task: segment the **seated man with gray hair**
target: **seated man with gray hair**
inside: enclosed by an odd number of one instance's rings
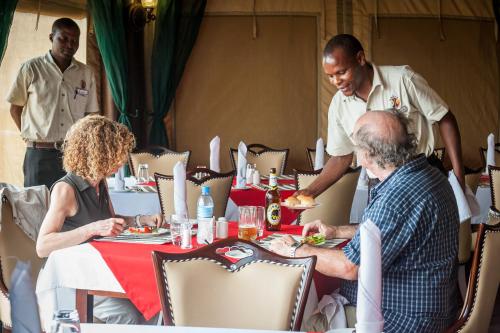
[[[456,278],[459,220],[454,194],[448,181],[437,169],[430,166],[423,154],[415,156],[416,138],[408,131],[408,121],[405,116],[395,112],[370,111],[359,118],[355,125],[354,136],[358,161],[382,181],[373,188],[372,199],[364,213],[363,220],[371,219],[381,231],[382,241],[382,310],[385,322],[383,332],[440,332],[452,324],[456,316],[457,282]],[[277,239],[271,246],[271,250],[286,256],[305,256],[316,255],[318,259],[316,269],[324,274],[345,279],[340,292],[351,304],[356,305],[357,282],[360,259],[360,240],[357,226],[328,226],[317,220],[304,226],[303,235],[319,232],[327,238],[352,238],[342,250],[318,248],[308,245],[298,246],[291,237]]]

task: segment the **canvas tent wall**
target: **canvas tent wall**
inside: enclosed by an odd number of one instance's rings
[[[471,166],[479,165],[478,147],[485,144],[486,135],[491,131],[498,135],[499,85],[496,28],[491,0],[426,0],[239,0],[208,0],[205,17],[198,38],[187,65],[168,119],[170,141],[177,150],[192,149],[193,165],[208,165],[208,140],[216,134],[222,138],[222,167],[227,170],[230,166],[227,151],[228,146],[236,146],[239,140],[261,142],[275,147],[292,147],[290,168],[306,166],[304,147],[313,145],[318,135],[326,139],[327,110],[335,89],[328,81],[321,68],[321,50],[331,36],[343,32],[352,33],[358,37],[365,47],[368,59],[377,64],[408,64],[425,77],[433,88],[445,99],[456,116],[461,130],[466,163]],[[85,12],[85,0],[47,0],[41,2],[42,13],[60,15],[79,17]],[[36,12],[39,1],[20,0],[18,9]],[[148,24],[145,31],[146,64],[152,38],[152,25]],[[146,88],[146,101],[150,98]],[[101,100],[109,102],[109,97]]]

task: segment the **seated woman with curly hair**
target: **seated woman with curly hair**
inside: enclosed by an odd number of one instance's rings
[[[47,257],[52,251],[63,248],[83,243],[97,236],[116,236],[129,226],[135,226],[137,222],[143,225],[155,226],[159,227],[162,223],[162,215],[140,216],[138,221],[133,217],[115,215],[108,191],[105,178],[116,172],[127,160],[128,155],[135,145],[134,135],[123,125],[101,116],[87,116],[74,124],[67,133],[63,149],[63,166],[67,174],[53,185],[51,189],[51,202],[47,213],[42,223],[36,246],[37,254],[41,257]],[[143,318],[136,308],[127,299],[95,298],[94,316],[101,321],[109,323],[136,324],[143,322]]]

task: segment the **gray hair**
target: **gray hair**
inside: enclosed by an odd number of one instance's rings
[[[393,167],[398,168],[413,159],[416,153],[417,141],[415,135],[409,132],[409,119],[402,113],[396,110],[389,111],[394,115],[400,127],[395,130],[395,135],[384,135],[373,130],[373,125],[364,125],[356,132],[354,137],[357,147],[367,152],[369,157],[381,168]]]

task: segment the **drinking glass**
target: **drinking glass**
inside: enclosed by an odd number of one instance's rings
[[[80,325],[79,316],[77,310],[58,310],[54,312],[51,327],[51,333],[76,333],[80,332]]]
[[[170,221],[170,229],[172,240],[172,244],[180,247],[182,244],[182,239],[181,228],[183,223],[188,223],[188,222],[187,218],[178,216],[176,215],[172,215]]]
[[[241,239],[251,241],[255,240],[257,237],[257,228],[255,216],[256,206],[240,206],[239,209],[238,235],[238,238]]]
[[[255,217],[258,234],[258,237],[262,237],[264,232],[265,226],[265,208],[261,206],[257,206],[256,208],[255,206]]]
[[[144,183],[149,181],[149,170],[148,164],[139,164],[138,167],[137,182],[140,183]]]
[[[192,247],[192,232],[191,234],[192,224],[188,221],[190,220],[187,220],[182,223],[181,224],[181,248],[184,249],[191,249]]]

